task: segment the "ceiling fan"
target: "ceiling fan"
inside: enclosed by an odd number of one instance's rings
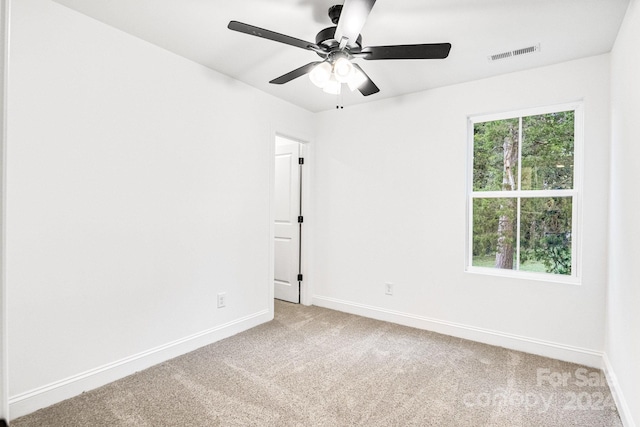
[[[345,0],[343,5],[332,6],[327,13],[334,26],[323,29],[317,34],[315,43],[310,42],[233,20],[228,25],[229,29],[312,51],[319,55],[322,59],[305,65],[270,81],[273,84],[284,84],[308,73],[312,83],[329,93],[339,94],[343,83],[347,84],[352,91],[358,89],[365,97],[376,93],[380,90],[359,65],[352,61],[358,58],[369,60],[415,59],[444,59],[449,55],[451,43],[443,43],[379,46],[362,47],[362,39],[360,32],[376,0]]]

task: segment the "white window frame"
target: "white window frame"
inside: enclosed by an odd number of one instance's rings
[[[489,114],[473,115],[468,116],[468,149],[466,210],[467,214],[466,237],[465,271],[469,273],[517,278],[522,279],[571,284],[577,285],[581,283],[581,260],[582,256],[581,245],[582,232],[581,223],[582,208],[581,197],[583,185],[582,173],[584,138],[584,114],[582,101],[576,102],[561,104]],[[473,191],[474,124],[507,119],[518,118],[521,126],[522,117],[574,110],[574,165],[573,188],[568,190],[521,190],[519,185],[516,191]],[[480,267],[472,265],[473,255],[473,200],[477,198],[500,197],[517,199],[517,224],[516,266],[519,267],[520,259],[520,199],[530,197],[572,197],[572,237],[571,241],[572,261],[571,275],[567,275],[524,271],[516,269],[501,269],[490,267]],[[521,183],[521,176],[522,168],[518,166],[518,182]],[[521,165],[521,150],[519,150],[518,164]],[[518,138],[521,142],[522,135]]]

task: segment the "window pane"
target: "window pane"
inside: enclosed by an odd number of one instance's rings
[[[573,189],[574,143],[574,111],[563,112],[524,117],[523,121],[522,162],[522,179],[521,186],[523,190]]]
[[[473,253],[472,266],[515,269],[515,246],[517,198],[486,198],[473,200]]]
[[[571,275],[572,203],[572,197],[559,197],[555,198],[522,198],[521,203],[520,256],[520,270],[544,272],[567,275]]]
[[[519,119],[508,119],[474,124],[473,169],[473,191],[495,191],[502,190],[509,191],[517,189],[518,147]]]

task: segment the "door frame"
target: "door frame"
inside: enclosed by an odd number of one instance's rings
[[[284,138],[300,143],[300,156],[304,158],[304,165],[302,169],[302,209],[304,218],[302,235],[301,254],[301,265],[303,276],[303,280],[300,285],[300,305],[312,305],[312,280],[313,276],[310,261],[313,238],[312,229],[313,219],[310,214],[312,208],[309,193],[312,186],[313,167],[312,146],[312,138],[308,135],[303,137],[302,132],[285,131],[280,129],[272,129],[269,134],[269,211],[268,215],[269,225],[269,277],[267,282],[269,287],[268,291],[269,305],[272,315],[274,303],[274,288],[273,283],[275,260],[274,240],[275,232],[274,220],[275,216],[275,144],[276,136]]]

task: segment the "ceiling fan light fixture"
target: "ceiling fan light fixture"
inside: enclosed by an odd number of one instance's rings
[[[332,67],[330,63],[326,62],[322,62],[315,67],[309,74],[309,77],[313,84],[320,88],[324,88],[327,84],[331,78],[332,72]]]
[[[339,57],[335,62],[333,68],[333,72],[337,81],[341,83],[346,83],[351,80],[355,68],[349,59],[345,57]]]
[[[334,74],[332,74],[330,79],[327,82],[323,88],[323,91],[327,93],[335,95],[339,95],[341,92],[341,83],[336,79]]]

